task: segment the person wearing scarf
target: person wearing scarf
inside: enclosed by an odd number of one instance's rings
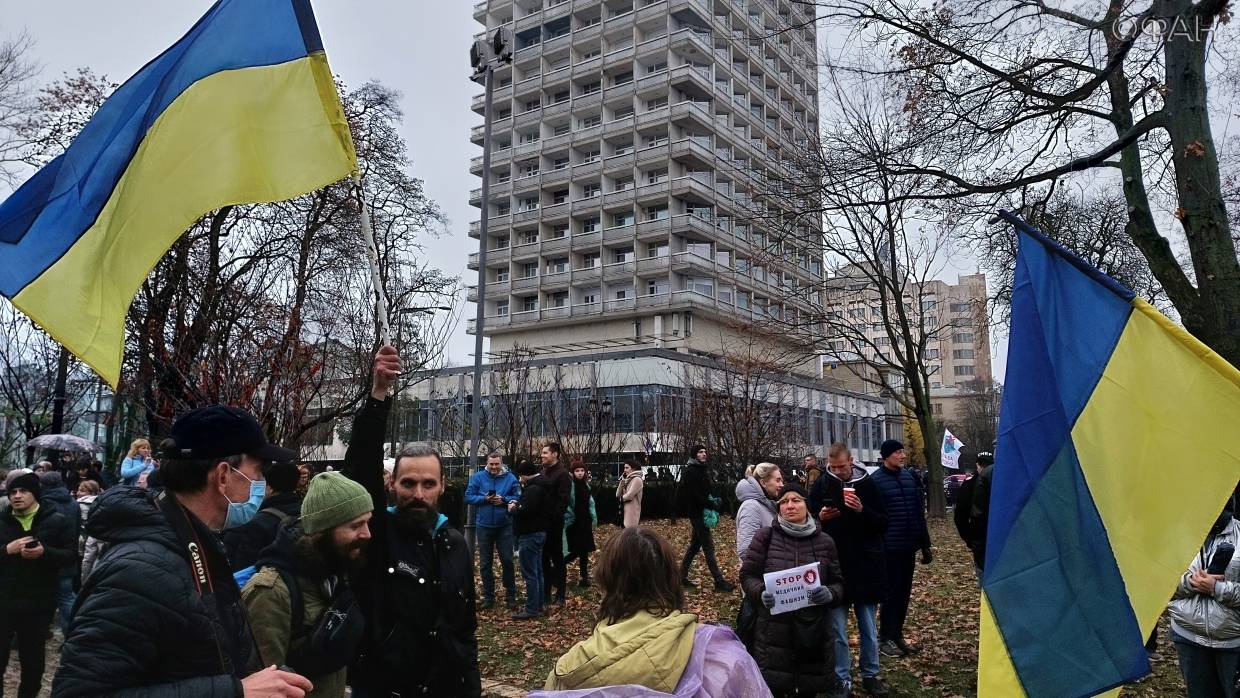
[[[775,522],[755,535],[742,559],[741,580],[745,595],[759,607],[752,649],[752,653],[772,693],[775,697],[833,692],[840,687],[833,668],[833,643],[829,641],[828,607],[839,603],[843,595],[843,582],[834,541],[818,528],[808,511],[806,492],[800,484],[792,483],[784,486],[779,493]],[[805,565],[818,562],[820,585],[809,590],[810,605],[801,609],[776,615],[769,613],[775,602],[774,596],[766,590],[764,575]]]

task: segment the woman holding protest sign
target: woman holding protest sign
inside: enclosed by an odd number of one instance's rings
[[[835,546],[830,537],[821,532],[809,514],[805,490],[796,483],[783,486],[777,501],[778,513],[774,525],[761,530],[755,535],[743,557],[740,579],[746,596],[759,607],[752,650],[769,688],[775,696],[813,695],[834,690],[838,682],[833,669],[833,645],[830,641],[828,607],[839,603],[843,593],[842,578]]]

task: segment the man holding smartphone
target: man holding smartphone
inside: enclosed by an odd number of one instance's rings
[[[4,648],[0,674],[7,665],[9,650],[16,636],[21,673],[18,698],[35,698],[40,691],[45,667],[45,643],[56,607],[57,578],[61,569],[74,563],[77,549],[73,523],[52,507],[39,507],[41,484],[37,473],[28,472],[13,479],[9,485],[10,509],[0,517],[0,545],[4,545],[4,554],[0,556],[0,647]]]
[[[479,572],[483,586],[483,599],[478,609],[486,611],[495,605],[495,583],[493,571],[493,552],[498,549],[507,608],[514,609],[518,606],[513,561],[513,530],[507,504],[519,498],[520,490],[517,478],[510,472],[504,470],[501,453],[493,452],[487,456],[486,466],[471,476],[465,494],[466,502],[475,506],[475,527],[479,560]]]

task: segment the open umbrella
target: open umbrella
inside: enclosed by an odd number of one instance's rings
[[[43,434],[27,441],[27,447],[64,451],[73,451],[96,452],[101,450],[99,446],[89,440],[70,434]]]

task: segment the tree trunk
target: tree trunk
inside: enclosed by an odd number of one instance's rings
[[[926,486],[928,515],[933,518],[941,518],[945,516],[946,506],[942,487],[943,471],[940,456],[939,445],[933,441],[933,435],[937,433],[937,426],[930,409],[930,405],[925,395],[918,403],[920,408],[917,415],[917,419],[922,432],[922,449],[927,465]]]

